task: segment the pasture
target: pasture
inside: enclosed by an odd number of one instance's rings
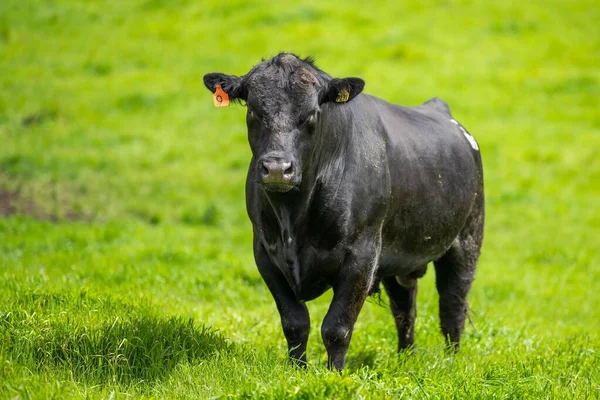
[[[387,2],[274,2],[169,0],[82,1],[1,0],[0,5],[0,398],[458,398],[600,398],[600,27],[600,7],[592,0],[508,2],[469,0]],[[420,282],[415,333],[416,353],[396,355],[396,329],[385,294],[367,301],[358,319],[343,375],[328,371],[319,328],[332,294],[309,303],[312,324],[306,372],[290,366],[285,356],[286,348],[276,307],[254,264],[243,190],[249,156],[243,106],[215,109],[201,77],[210,71],[243,74],[259,61],[283,50],[315,57],[318,66],[335,77],[360,76],[366,81],[365,92],[402,105],[417,105],[436,95],[447,101],[453,113],[478,140],[484,162],[487,208],[484,247],[470,298],[470,314],[459,355],[444,353],[432,267]]]

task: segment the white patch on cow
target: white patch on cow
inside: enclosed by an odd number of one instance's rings
[[[479,150],[478,144],[477,143],[473,136],[466,131],[456,120],[452,119],[450,119],[451,122],[457,125],[464,135],[469,142],[471,146],[474,150]]]

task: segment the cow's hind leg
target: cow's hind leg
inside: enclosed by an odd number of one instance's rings
[[[416,280],[411,281],[412,287],[406,287],[398,283],[395,277],[385,277],[382,281],[390,299],[390,305],[395,321],[398,333],[398,351],[403,350],[413,345],[414,341],[414,324],[416,316],[416,306],[417,284]]]
[[[473,280],[483,238],[483,222],[484,218],[483,199],[481,199],[481,204],[477,205],[468,220],[464,228],[444,255],[434,262],[436,273],[436,284],[439,295],[439,311],[442,332],[446,339],[448,345],[458,351],[467,313],[467,296]]]
[[[411,347],[414,343],[414,326],[416,315],[417,278],[421,277],[426,272],[426,265],[415,273],[405,277],[386,277],[382,279],[383,284],[390,299],[390,305],[395,321],[398,333],[398,352]]]

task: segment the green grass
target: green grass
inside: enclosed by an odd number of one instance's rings
[[[0,10],[0,398],[203,398],[220,397],[263,398],[600,398],[600,254],[597,249],[600,224],[600,9],[595,1],[490,2],[486,1],[334,2],[275,2],[164,0],[128,1],[2,0]],[[243,188],[249,154],[242,108],[215,109],[201,78],[207,72],[245,73],[261,59],[283,50],[316,57],[318,65],[335,76],[360,76],[366,80],[366,91],[397,103],[414,106],[435,95],[446,99],[456,116],[479,141],[486,169],[487,223],[483,253],[470,299],[470,318],[459,355],[445,354],[437,316],[437,296],[431,271],[420,282],[416,330],[417,354],[397,356],[395,329],[386,296],[368,301],[359,318],[343,375],[329,372],[319,330],[331,293],[309,304],[312,321],[307,372],[289,366],[276,308],[255,267],[251,251],[251,228],[244,209]]]

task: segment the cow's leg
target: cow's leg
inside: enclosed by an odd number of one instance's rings
[[[467,296],[473,280],[483,238],[483,224],[484,218],[483,197],[480,202],[475,207],[464,228],[444,255],[434,262],[436,273],[436,284],[439,295],[439,312],[442,332],[446,339],[448,345],[458,351],[467,313]]]
[[[413,345],[414,341],[414,327],[416,312],[417,280],[413,279],[401,280],[402,284],[398,282],[397,277],[385,277],[382,281],[390,300],[390,305],[395,321],[398,333],[398,351],[403,350]]]
[[[260,273],[271,293],[276,303],[277,308],[280,314],[282,328],[288,344],[288,353],[291,360],[300,366],[307,366],[306,350],[310,326],[310,322],[308,310],[305,304],[297,301],[292,290],[278,268],[271,263],[263,246],[259,243],[255,243],[255,259]]]
[[[345,362],[345,356],[348,349],[355,323],[373,282],[374,274],[380,247],[380,240],[376,240],[376,243],[355,244],[351,253],[348,254],[333,286],[334,294],[330,307],[324,319],[321,331],[323,339],[328,355],[328,368],[342,370]]]

